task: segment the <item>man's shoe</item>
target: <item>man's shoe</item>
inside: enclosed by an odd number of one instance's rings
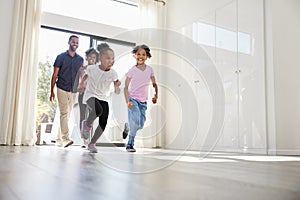
[[[65,148],[73,144],[73,141],[71,140],[67,140],[63,142],[63,147]]]
[[[56,139],[55,144],[57,147],[62,147],[63,145],[61,141],[59,140],[57,140]]]

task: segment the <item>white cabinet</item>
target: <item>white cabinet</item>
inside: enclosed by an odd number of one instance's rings
[[[187,141],[193,141],[189,149],[195,150],[212,151],[246,152],[253,153],[266,153],[266,113],[264,47],[264,1],[258,0],[249,0],[219,1],[216,7],[216,1],[203,0],[208,7],[207,12],[203,13],[204,8],[197,10],[195,5],[189,5],[189,15],[179,15],[184,18],[187,24],[181,28],[180,32],[200,45],[206,52],[214,65],[207,66],[207,59],[202,57],[200,71],[216,67],[217,73],[207,76],[203,74],[196,78],[197,74],[186,60],[180,58],[168,58],[168,65],[180,76],[172,87],[172,80],[164,83],[170,87],[176,88],[174,94],[187,96],[191,99],[196,98],[196,106],[187,100],[181,100],[181,110],[189,110],[187,115],[177,112],[181,119],[171,113],[176,109],[169,102],[175,101],[167,95],[168,102],[165,106],[167,122],[164,131],[166,133],[165,142],[167,148],[183,149],[187,148]],[[207,81],[215,80],[216,85],[221,80],[224,96],[212,94],[218,90],[208,90],[206,86]],[[178,89],[177,85],[182,85],[184,81],[193,91]],[[191,125],[198,119],[196,134]],[[177,16],[170,15],[171,22],[175,24]],[[225,98],[224,105],[219,105],[219,98]],[[181,120],[182,128],[178,130],[177,124]],[[223,126],[220,134],[218,126],[221,122]],[[171,80],[177,79],[169,73]],[[191,116],[187,122],[182,120]],[[172,5],[179,8],[180,4]],[[194,19],[197,14],[198,18]],[[220,112],[224,112],[224,116]]]
[[[237,151],[265,153],[266,151],[265,90],[264,57],[263,1],[259,0],[237,0],[215,11],[216,40],[215,53],[215,61],[222,78],[224,87],[226,101],[225,102],[225,115],[224,130],[217,146],[220,150],[225,149]]]
[[[238,29],[237,20],[237,9],[236,2],[234,1],[225,6],[220,8],[215,11],[215,61],[218,72],[219,71],[221,78],[223,82],[223,86],[225,94],[225,111],[224,128],[219,140],[217,146],[220,150],[231,150],[235,151],[238,147],[239,141],[238,133],[239,127],[239,120],[238,113],[239,107],[238,103],[239,89],[238,79],[239,77],[238,73],[239,67],[238,69],[237,38],[237,33]]]
[[[201,16],[191,25],[186,26],[182,29],[182,33],[190,37],[196,42],[202,46],[215,64],[223,85],[225,100],[225,114],[222,133],[218,135],[208,134],[204,142],[199,140],[204,138],[199,136],[190,148],[197,149],[202,144],[207,145],[202,149],[207,150],[229,151],[240,152],[266,153],[266,136],[265,81],[264,56],[264,18],[263,1],[259,0],[235,0],[221,6],[213,11]],[[203,136],[208,129],[199,129],[198,135]],[[212,116],[212,113],[200,113],[204,116]],[[212,105],[214,109],[219,105]],[[206,112],[215,112],[211,109]],[[196,98],[202,98],[199,94]],[[212,98],[211,102],[216,102]],[[211,122],[212,127],[215,122]],[[204,94],[205,90],[200,92]],[[198,126],[203,126],[203,123]],[[204,105],[198,105],[199,107]]]
[[[238,24],[238,64],[239,71],[238,75],[239,93],[239,149],[242,149],[246,151],[255,152],[266,153],[266,125],[265,82],[264,53],[264,18],[263,1],[259,0],[238,0],[237,4],[238,12],[237,18]]]

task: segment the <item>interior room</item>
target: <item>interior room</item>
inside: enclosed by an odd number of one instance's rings
[[[1,49],[0,60],[1,72],[0,97],[0,155],[2,162],[0,169],[0,199],[128,199],[245,199],[300,200],[300,97],[299,84],[300,65],[298,47],[300,43],[300,1],[296,0],[88,0],[0,0]],[[91,47],[95,48],[102,43],[108,44],[115,54],[112,68],[117,74],[120,85],[121,94],[114,94],[111,84],[108,103],[109,109],[106,128],[95,144],[98,153],[89,151],[90,137],[86,148],[82,148],[82,125],[80,117],[79,92],[72,93],[73,102],[68,121],[69,135],[72,145],[59,146],[57,136],[61,129],[61,116],[55,88],[54,102],[49,101],[52,74],[57,56],[69,48],[68,40],[71,35],[77,35],[79,43],[75,53],[83,58],[83,65],[87,65],[86,52]],[[131,135],[130,131],[124,135],[129,118],[125,92],[127,88],[128,71],[138,63],[136,56],[132,51],[134,47],[145,43],[150,49],[152,57],[144,62],[153,69],[158,90],[149,82],[148,98],[146,102],[145,122],[137,132],[134,145],[136,152],[128,152]],[[91,124],[91,134],[97,133],[98,119]],[[157,98],[155,104],[151,100],[153,96]]]

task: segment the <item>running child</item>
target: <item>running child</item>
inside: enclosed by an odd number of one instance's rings
[[[129,152],[135,152],[134,146],[134,142],[137,131],[143,128],[144,124],[146,120],[146,114],[148,95],[148,91],[150,80],[155,91],[154,97],[152,99],[153,104],[157,103],[158,93],[158,88],[156,83],[154,74],[153,70],[151,66],[145,64],[145,61],[149,58],[151,58],[150,49],[149,47],[143,44],[135,47],[132,51],[136,60],[136,64],[126,73],[126,77],[124,91],[125,99],[128,109],[129,136],[127,145],[126,146],[126,150]]]
[[[104,43],[98,45],[97,49],[99,52],[99,64],[92,65],[87,68],[78,88],[78,92],[83,92],[84,82],[88,79],[83,99],[83,103],[87,104],[88,110],[89,110],[87,118],[82,122],[81,134],[82,138],[87,139],[90,137],[90,130],[94,121],[98,116],[99,123],[88,146],[88,150],[92,153],[97,153],[97,149],[95,144],[100,137],[104,131],[107,124],[109,113],[109,106],[108,101],[110,98],[110,85],[114,82],[114,92],[119,95],[120,91],[120,87],[119,87],[121,83],[118,79],[116,71],[112,69],[114,62],[114,51],[110,48],[108,44]]]

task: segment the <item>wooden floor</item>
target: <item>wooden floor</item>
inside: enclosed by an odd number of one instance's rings
[[[99,154],[91,154],[77,146],[71,146],[65,149],[45,145],[28,147],[10,146],[0,146],[0,156],[1,160],[0,171],[0,200],[7,200],[58,200],[62,199],[75,200],[119,200],[136,200],[172,200],[177,199],[190,200],[194,199],[221,200],[300,200],[300,157],[266,156],[245,155],[213,153],[207,155],[196,152],[188,152],[152,149],[137,149],[137,153],[126,153],[123,148],[115,147],[98,147]]]

